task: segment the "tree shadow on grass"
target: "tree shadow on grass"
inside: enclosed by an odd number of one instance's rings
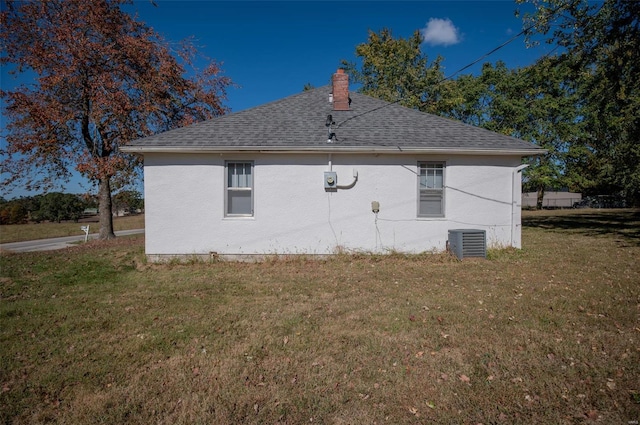
[[[640,246],[640,210],[636,209],[620,210],[583,210],[558,212],[558,214],[533,214],[523,215],[522,220],[523,227],[548,229],[554,231],[566,231],[578,233],[590,236],[615,236],[632,245]]]

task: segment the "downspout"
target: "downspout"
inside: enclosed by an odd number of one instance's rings
[[[516,181],[516,175],[529,166],[529,164],[522,164],[514,169],[512,173],[512,200],[511,223],[511,247],[521,248],[521,243],[520,246],[516,246],[514,238],[515,234],[515,226],[516,228],[515,218],[517,202],[517,197],[522,197],[521,193],[517,194],[515,193]]]

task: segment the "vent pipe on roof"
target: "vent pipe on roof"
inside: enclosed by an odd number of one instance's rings
[[[349,97],[349,85],[348,76],[343,69],[338,69],[336,73],[332,76],[332,88],[333,106],[333,110],[338,111],[348,111],[350,106]]]

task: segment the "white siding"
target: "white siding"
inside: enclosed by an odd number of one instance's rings
[[[520,223],[514,223],[513,204],[521,198],[514,199],[514,170],[520,163],[520,157],[501,157],[382,155],[321,154],[305,155],[272,154],[178,155],[146,153],[145,160],[146,253],[150,256],[193,255],[207,255],[214,252],[221,255],[272,254],[331,254],[339,250],[373,252],[397,251],[411,253],[445,250],[449,229],[470,228],[486,230],[488,246],[520,246]],[[254,217],[224,217],[224,161],[254,161]],[[443,218],[417,218],[417,167],[418,161],[445,161],[445,214]],[[331,160],[331,169],[337,172],[339,186],[349,185],[353,180],[353,169],[357,170],[358,180],[354,187],[325,193],[323,181],[324,172],[329,170]],[[371,201],[380,202],[380,211],[377,218],[371,210]]]

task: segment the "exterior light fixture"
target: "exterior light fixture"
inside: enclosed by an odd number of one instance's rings
[[[327,117],[325,125],[326,125],[328,133],[327,134],[327,143],[333,143],[333,140],[332,140],[335,135],[336,134],[332,132],[332,130],[331,126],[335,124],[335,122],[334,122],[331,114],[330,113]]]
[[[335,123],[332,118],[332,116],[330,113],[327,117],[325,125],[328,127],[329,127]]]

